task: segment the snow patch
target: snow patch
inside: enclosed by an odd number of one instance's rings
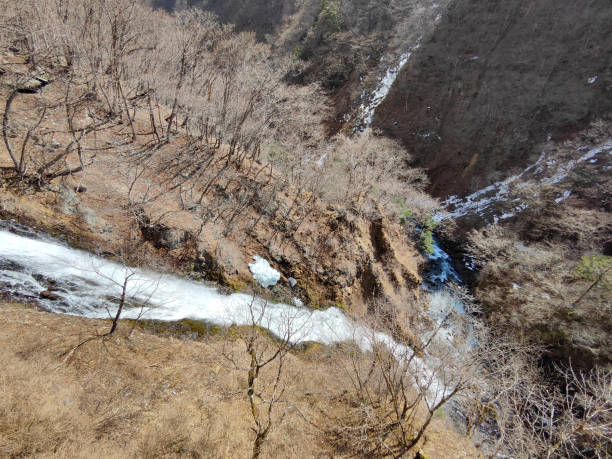
[[[396,65],[390,66],[386,71],[385,75],[379,80],[377,88],[370,97],[369,103],[362,103],[360,107],[362,122],[360,126],[356,130],[363,130],[368,128],[371,126],[374,114],[376,109],[388,94],[393,84],[403,67],[408,61],[412,53],[412,50],[401,55],[399,61]],[[362,95],[362,99],[366,99],[366,94],[365,91]],[[418,44],[415,48],[419,48]]]
[[[592,163],[597,160],[596,156],[606,152],[612,155],[612,143],[608,142],[598,147],[592,148],[585,146],[576,149],[582,154],[579,158],[563,162],[547,158],[544,151],[537,161],[529,166],[520,173],[481,189],[462,199],[455,195],[448,197],[442,205],[443,211],[434,216],[434,220],[438,222],[448,219],[454,219],[468,215],[478,215],[482,217],[488,215],[489,220],[495,223],[513,216],[527,208],[526,204],[520,203],[512,209],[506,208],[497,214],[493,214],[495,204],[510,201],[512,190],[524,186],[525,180],[534,178],[547,184],[557,184],[563,180],[581,163],[588,161]],[[555,201],[558,203],[570,197],[571,191],[567,191]],[[516,198],[511,202],[517,202]]]
[[[555,201],[557,204],[563,201],[569,197],[571,195],[572,191],[570,190],[566,190],[561,196],[555,199]]]
[[[279,272],[271,267],[268,261],[257,255],[253,256],[254,262],[248,265],[253,277],[262,287],[266,288],[270,286],[274,286],[280,279],[280,272]]]

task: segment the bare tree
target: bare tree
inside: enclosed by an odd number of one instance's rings
[[[262,447],[271,431],[282,423],[287,413],[286,408],[280,408],[286,403],[283,379],[283,371],[287,355],[298,343],[308,324],[308,313],[302,310],[274,312],[266,300],[252,298],[247,307],[246,316],[248,325],[235,327],[231,332],[236,334],[243,347],[242,351],[236,350],[230,342],[224,349],[224,356],[231,364],[234,370],[246,373],[246,395],[253,424],[252,430],[255,436],[253,441],[252,458],[258,458],[262,451]],[[266,330],[273,330],[272,334]]]
[[[480,334],[482,370],[474,382],[470,396],[462,398],[463,408],[467,422],[467,433],[492,457],[499,453],[515,455],[519,457],[607,457],[611,443],[610,428],[612,420],[612,376],[609,369],[598,368],[588,371],[579,371],[571,366],[557,366],[546,372],[537,364],[543,350],[530,344],[512,341],[505,337]]]
[[[560,403],[557,408],[558,418],[553,418],[548,425],[548,436],[546,457],[568,457],[593,455],[600,458],[606,457],[612,447],[612,373],[610,369],[598,368],[582,373],[571,366],[557,367],[558,372],[564,384]]]
[[[376,136],[370,129],[349,139],[340,139],[327,153],[324,157],[326,179],[322,181],[321,196],[326,200],[336,203],[354,207],[357,211],[369,214],[376,211],[376,206],[381,205],[390,215],[394,210],[394,203],[397,198],[403,199],[411,210],[418,215],[436,208],[438,204],[422,191],[427,182],[426,176],[422,170],[408,167],[409,156],[401,146],[392,140]]]
[[[154,276],[143,271],[144,266],[152,266],[143,245],[134,234],[130,234],[124,240],[114,261],[109,261],[93,258],[88,265],[77,265],[78,269],[95,284],[100,284],[106,288],[106,293],[103,298],[94,300],[97,308],[103,307],[106,311],[111,322],[111,326],[107,332],[90,336],[61,354],[67,359],[83,346],[91,341],[110,338],[117,332],[120,320],[128,308],[138,312],[130,314],[134,322],[127,336],[129,336],[140,319],[153,307],[153,299],[163,275]]]
[[[101,336],[106,337],[113,335],[117,329],[122,314],[127,307],[137,308],[139,310],[134,320],[139,320],[148,310],[151,306],[151,300],[157,290],[162,275],[155,279],[150,279],[144,276],[140,268],[135,268],[131,266],[142,266],[144,263],[137,263],[133,252],[129,255],[122,251],[121,260],[120,264],[115,264],[109,271],[108,266],[94,266],[94,271],[100,278],[108,283],[113,292],[109,300],[115,310],[114,313],[109,306],[105,306],[107,312],[112,322],[110,330]]]
[[[355,342],[358,346],[352,349],[343,366],[352,390],[345,396],[353,408],[345,418],[333,419],[334,425],[327,429],[332,442],[340,451],[361,457],[382,456],[401,457],[418,445],[427,431],[435,413],[459,394],[467,390],[474,375],[477,366],[465,343],[465,339],[458,330],[451,343],[444,336],[450,315],[422,334],[420,345],[415,342],[410,346],[392,340],[390,336],[380,331],[381,317],[375,316],[366,329],[361,327],[356,330]]]

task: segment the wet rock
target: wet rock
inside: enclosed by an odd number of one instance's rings
[[[42,298],[47,299],[53,301],[55,301],[59,299],[59,296],[51,291],[49,290],[44,291],[40,292],[39,296]]]
[[[223,270],[217,261],[217,257],[213,253],[213,251],[206,248],[200,247],[198,251],[198,255],[194,262],[194,270],[198,272],[204,273],[206,278],[210,280],[217,281],[221,280],[223,277]]]

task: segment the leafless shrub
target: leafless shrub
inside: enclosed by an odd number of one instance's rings
[[[476,384],[478,396],[461,399],[470,403],[464,405],[469,435],[483,445],[483,450],[493,456],[499,452],[520,457],[606,457],[611,445],[610,430],[611,371],[600,368],[584,372],[568,366],[552,368],[552,372],[545,373],[539,365],[542,349],[502,337],[482,335],[480,343],[484,366]]]
[[[229,330],[242,342],[244,348],[241,352],[233,348],[231,342],[225,349],[223,355],[231,364],[233,368],[246,374],[246,393],[253,425],[252,430],[255,434],[252,450],[252,458],[258,458],[262,451],[262,447],[271,431],[282,423],[288,412],[286,398],[291,395],[285,394],[283,369],[287,355],[295,346],[308,323],[304,311],[282,313],[276,319],[270,315],[270,306],[266,301],[253,298],[248,305],[246,313],[248,325]],[[271,328],[277,330],[278,336],[267,336],[266,330]]]
[[[451,400],[469,388],[476,373],[477,361],[466,345],[467,336],[458,329],[450,342],[446,331],[453,314],[447,314],[439,321],[421,329],[420,342],[414,341],[409,345],[394,341],[387,335],[378,331],[380,315],[370,322],[367,329],[358,329],[354,340],[365,352],[356,347],[341,364],[350,386],[341,399],[351,407],[344,417],[333,419],[334,424],[328,431],[329,439],[341,453],[364,457],[400,457],[419,445],[435,414]]]
[[[325,158],[325,175],[321,182],[321,195],[324,199],[354,207],[357,211],[371,214],[379,203],[389,212],[399,212],[396,207],[398,198],[411,210],[417,214],[421,214],[429,212],[437,207],[436,201],[424,194],[423,189],[427,182],[426,176],[422,170],[408,167],[409,156],[401,146],[392,140],[376,136],[370,129],[352,138],[341,139],[330,149]]]

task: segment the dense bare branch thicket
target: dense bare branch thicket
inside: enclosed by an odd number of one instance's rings
[[[501,326],[512,335],[526,337],[538,344],[548,346],[548,355],[556,360],[567,361],[571,359],[575,365],[585,368],[609,364],[609,339],[612,269],[612,259],[593,248],[601,222],[591,211],[564,206],[565,212],[558,216],[558,225],[544,212],[540,212],[541,226],[530,220],[529,226],[544,228],[552,226],[558,231],[564,231],[568,224],[572,228],[571,233],[583,235],[571,241],[559,242],[525,240],[509,227],[494,226],[472,232],[470,236],[470,250],[480,264],[480,271],[475,294],[482,303],[489,322],[493,326]]]
[[[401,146],[393,140],[377,136],[369,129],[351,138],[340,139],[324,154],[324,162],[333,180],[328,180],[323,183],[321,189],[321,196],[328,201],[347,204],[355,208],[358,212],[371,213],[379,203],[389,214],[398,213],[398,198],[414,212],[419,215],[431,212],[438,207],[436,201],[422,191],[428,182],[425,172],[421,169],[411,168],[407,165],[409,158]]]
[[[5,72],[4,85],[7,92],[3,123],[4,144],[17,172],[21,177],[29,176],[47,180],[80,172],[92,161],[97,151],[109,148],[118,148],[136,138],[128,97],[132,97],[133,88],[128,88],[125,62],[146,50],[141,39],[152,32],[138,2],[109,1],[90,3],[69,1],[35,2],[5,2],[2,20],[3,24],[2,47],[11,49],[21,60],[12,59],[10,70]],[[115,128],[111,136],[107,131],[119,125],[127,126],[127,132]],[[37,114],[35,123],[30,118],[32,113]]]
[[[509,340],[498,333],[494,335],[482,335],[481,340],[484,366],[477,383],[478,395],[462,399],[469,434],[489,455],[494,456],[500,452],[518,457],[608,457],[612,443],[610,428],[612,420],[612,372],[602,368],[582,372],[570,366],[557,366],[545,373],[538,363],[542,350],[531,345]]]
[[[543,152],[533,172],[524,173],[522,179],[512,184],[509,199],[500,206],[508,206],[507,215],[516,215],[491,226],[472,232],[468,235],[468,250],[474,257],[478,271],[475,293],[491,326],[502,328],[514,336],[523,337],[546,347],[546,356],[557,362],[583,369],[590,369],[597,366],[610,367],[612,347],[610,343],[612,288],[612,258],[610,254],[610,182],[607,171],[612,130],[609,122],[598,121],[572,139],[562,143],[550,142],[542,146]],[[524,211],[516,214],[517,201]]]
[[[327,429],[328,439],[340,453],[358,457],[403,457],[421,443],[435,415],[440,413],[447,403],[461,395],[471,393],[479,371],[481,361],[470,342],[473,338],[472,328],[467,321],[450,311],[441,311],[439,319],[432,322],[422,321],[412,329],[417,338],[409,345],[391,339],[385,326],[387,310],[380,310],[374,313],[366,328],[355,329],[354,346],[339,363],[350,388],[340,397],[350,408],[344,417],[331,419],[333,425]]]
[[[221,25],[209,14],[197,9],[181,9],[172,16],[153,10],[136,0],[54,0],[44,3],[28,1],[7,5],[3,18],[3,48],[15,47],[24,60],[23,69],[9,85],[3,124],[4,141],[15,169],[22,177],[30,174],[45,181],[79,172],[94,160],[98,151],[111,149],[118,152],[118,168],[132,170],[129,201],[135,210],[171,193],[179,199],[181,208],[197,215],[203,228],[210,221],[224,224],[224,233],[251,231],[262,218],[276,218],[278,227],[295,231],[311,211],[317,197],[366,213],[383,211],[396,214],[395,198],[412,210],[430,210],[435,204],[422,193],[424,174],[406,166],[406,155],[398,145],[367,132],[354,139],[342,139],[330,146],[326,141],[321,121],[329,115],[326,100],[317,86],[289,86],[283,81],[292,62],[274,56],[270,47],[257,41],[252,33],[235,33],[231,27]],[[24,95],[22,89],[40,74],[53,83]],[[290,186],[291,203],[287,206],[278,196]],[[162,147],[173,139],[172,154]],[[257,215],[244,219],[251,208]],[[26,120],[25,111],[37,115]]]

